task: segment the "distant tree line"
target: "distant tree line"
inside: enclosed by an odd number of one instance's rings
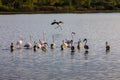
[[[59,11],[63,12],[62,11],[64,12],[69,11],[78,11],[93,10],[120,10],[120,0],[0,0],[0,11],[27,11],[25,12],[30,11],[53,11],[53,12]]]

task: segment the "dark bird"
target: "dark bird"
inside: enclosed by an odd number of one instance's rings
[[[89,48],[89,46],[85,44],[87,44],[87,39],[84,39],[83,42],[85,42],[84,49],[87,51]]]
[[[51,45],[51,49],[54,49],[55,47],[55,43],[54,36],[53,34],[52,39],[53,41]]]
[[[109,51],[110,49],[110,45],[109,47],[108,42],[104,43],[106,44],[106,51]]]
[[[15,51],[14,50],[14,44],[12,42],[10,46],[11,52]]]
[[[62,31],[62,28],[60,24],[64,24],[63,23],[62,21],[57,21],[55,20],[50,24],[53,25],[57,24],[58,25],[55,29],[60,27]]]
[[[58,25],[62,23],[63,25],[63,22],[61,21],[57,22],[55,19],[51,24],[52,25],[57,24]]]
[[[75,47],[73,46],[71,46],[71,52],[75,52]]]

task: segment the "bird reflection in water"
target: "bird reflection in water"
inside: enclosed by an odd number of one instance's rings
[[[71,52],[71,59],[74,59],[75,52]]]
[[[84,53],[84,56],[85,60],[88,60],[88,55],[89,51],[86,50]]]

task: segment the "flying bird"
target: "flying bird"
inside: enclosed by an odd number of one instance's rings
[[[51,25],[58,24],[56,25],[63,24],[63,22],[62,21],[58,21],[58,23],[55,19],[51,24]]]
[[[60,24],[64,24],[63,23],[62,21],[58,21],[54,20],[51,24],[51,25],[55,25],[56,23],[57,27],[54,29],[56,29],[60,27],[62,31],[62,28]]]

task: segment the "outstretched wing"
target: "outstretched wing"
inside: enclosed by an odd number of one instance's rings
[[[58,24],[57,22],[52,22],[51,25]]]

